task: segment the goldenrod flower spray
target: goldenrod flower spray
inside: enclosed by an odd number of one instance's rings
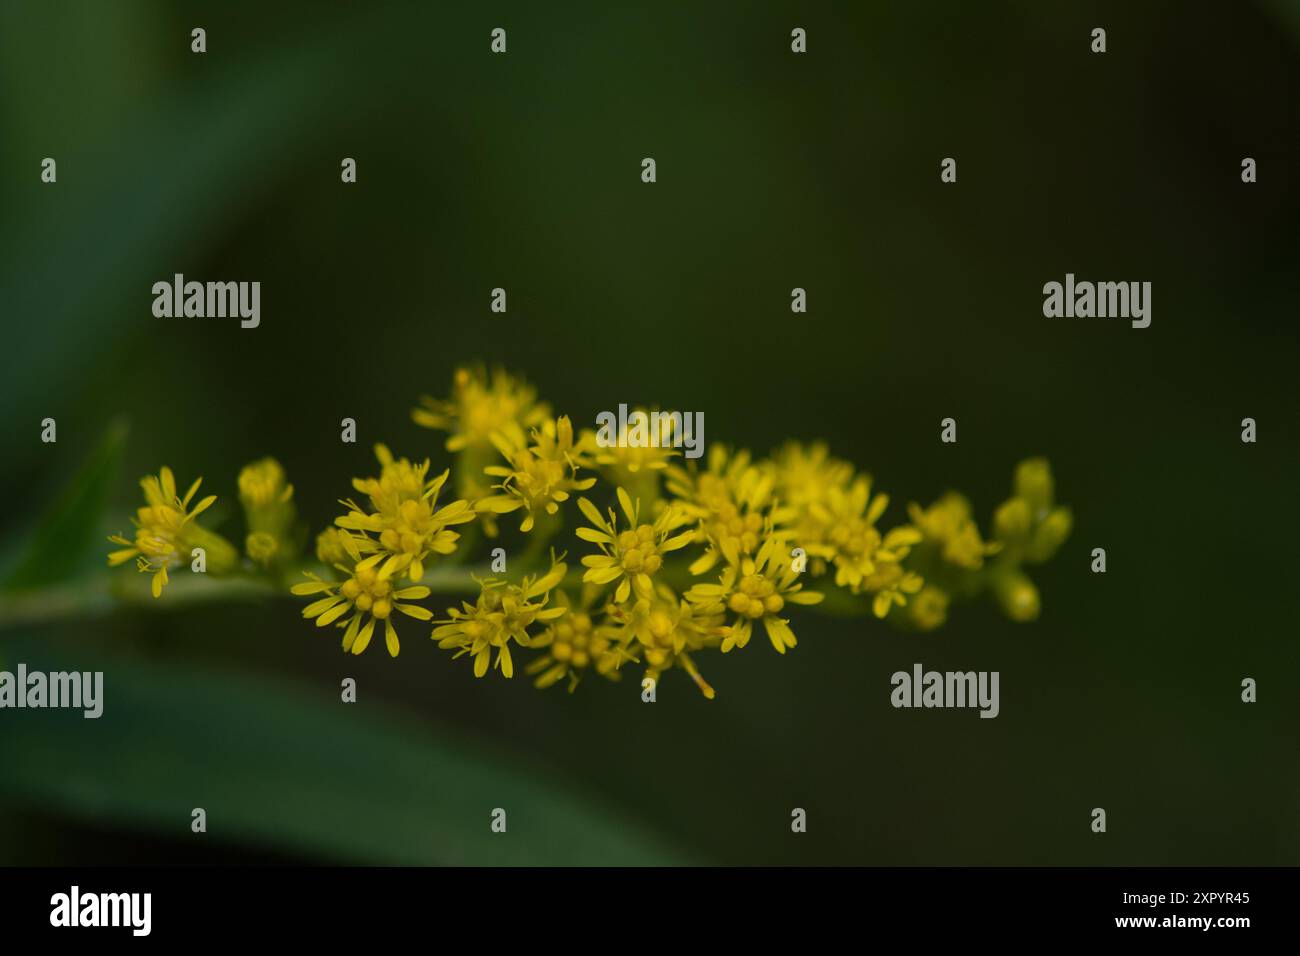
[[[378,474],[352,480],[353,496],[340,499],[343,510],[315,539],[315,562],[303,566],[304,529],[298,523],[292,487],[279,463],[268,457],[244,467],[237,482],[247,528],[244,554],[196,520],[215,502],[215,495],[195,501],[199,480],[181,497],[169,468],[142,480],[146,504],[137,511],[135,536],[114,535],[110,565],[134,560],[159,598],[170,577],[199,548],[213,577],[240,575],[313,599],[302,611],[319,628],[339,631],[343,651],[360,655],[381,635],[389,656],[399,656],[398,616],[433,624],[427,634],[439,648],[470,659],[476,677],[495,671],[510,679],[521,668],[543,689],[563,682],[571,692],[587,676],[618,681],[629,667],[655,682],[667,671],[682,670],[707,698],[716,695],[698,665],[707,654],[742,651],[757,633],[781,655],[797,648],[794,616],[819,608],[869,614],[900,628],[926,631],[941,627],[954,603],[989,595],[1012,621],[1031,621],[1041,613],[1041,599],[1025,568],[1051,559],[1071,532],[1072,512],[1058,504],[1048,461],[1030,458],[1016,467],[1012,495],[995,510],[989,534],[982,533],[968,499],[952,491],[927,506],[909,502],[904,522],[886,525],[891,498],[823,444],[787,443],[769,457],[713,443],[702,461],[688,460],[671,447],[671,426],[661,426],[656,443],[608,443],[551,410],[521,377],[477,367],[457,370],[449,399],[422,398],[411,416],[418,425],[448,433],[444,446],[456,460],[441,472],[376,445]],[[510,515],[527,544],[507,563],[498,519]],[[430,580],[441,593],[466,597],[435,619]],[[476,546],[492,555],[488,564],[467,565],[462,549]],[[519,669],[518,653],[532,657]]]

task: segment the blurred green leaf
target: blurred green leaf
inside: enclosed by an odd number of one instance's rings
[[[128,429],[124,422],[118,421],[112,424],[89,457],[51,505],[40,521],[29,542],[22,548],[16,566],[4,579],[3,587],[7,590],[28,590],[68,580],[82,572],[92,554],[98,551],[101,563],[107,551],[101,532],[101,524],[111,491],[118,472]]]
[[[340,124],[335,94],[354,79],[336,69],[340,57],[360,35],[356,22],[351,19],[308,25],[290,49],[271,44],[259,56],[227,62],[187,83],[165,82],[154,96],[128,98],[86,112],[113,112],[113,122],[99,137],[82,134],[60,152],[59,201],[30,184],[6,202],[6,229],[0,231],[0,297],[9,315],[40,315],[40,321],[9,323],[7,348],[24,359],[6,366],[6,410],[13,420],[40,419],[50,399],[49,382],[77,382],[103,358],[103,345],[151,327],[147,290],[155,280],[219,242],[260,195],[248,182],[272,178],[274,170],[292,168],[310,145],[315,123]],[[31,5],[20,18],[7,8],[0,17],[0,33],[9,38],[60,33],[67,14]],[[63,111],[87,97],[94,103],[104,74],[84,60],[80,44],[58,104]],[[89,47],[107,48],[119,12],[91,8],[85,15],[105,20]],[[0,431],[0,450],[17,460],[31,452],[15,430]],[[144,38],[126,46],[133,57],[149,59],[156,49]],[[159,265],[159,251],[166,249],[169,264]],[[139,24],[148,36],[150,23]]]
[[[684,863],[689,859],[601,802],[573,790],[524,757],[400,715],[373,702],[362,683],[356,704],[341,703],[339,685],[320,685],[313,693],[291,684],[248,675],[151,666],[137,660],[107,659],[93,665],[78,654],[77,668],[104,669],[104,713],[98,720],[84,719],[80,711],[9,710],[0,744],[0,796],[116,828],[143,828],[180,840],[226,840],[272,847],[324,860],[381,864],[631,865]],[[30,669],[62,670],[45,642],[23,640],[4,643],[11,667],[24,660]],[[207,812],[208,834],[191,834],[191,811],[200,806]],[[508,832],[494,835],[490,827],[493,809],[507,810]]]

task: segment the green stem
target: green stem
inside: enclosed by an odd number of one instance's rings
[[[120,608],[131,607],[174,608],[234,601],[254,601],[283,598],[298,600],[289,590],[264,578],[241,575],[219,577],[175,571],[160,598],[154,599],[150,593],[148,576],[121,571],[98,574],[77,581],[28,592],[11,592],[0,594],[0,631],[22,626],[105,616]],[[490,573],[486,566],[471,567],[435,567],[426,572],[423,582],[434,593],[451,595],[476,593],[478,587],[472,576],[484,577]],[[303,580],[300,573],[293,580]]]

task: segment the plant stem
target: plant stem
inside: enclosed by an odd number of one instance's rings
[[[280,587],[263,578],[244,575],[216,577],[205,574],[174,573],[161,598],[151,597],[148,576],[106,572],[76,581],[27,592],[0,593],[0,631],[26,625],[105,616],[122,607],[171,608],[234,601],[252,601],[293,597],[286,587]],[[490,573],[485,566],[472,567],[439,567],[428,570],[422,583],[438,594],[469,594],[478,591],[472,575],[484,576]]]

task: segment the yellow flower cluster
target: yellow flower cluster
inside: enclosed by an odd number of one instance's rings
[[[712,445],[702,466],[665,447],[599,447],[591,430],[576,436],[567,417],[552,418],[523,381],[497,372],[489,385],[481,373],[457,372],[455,400],[456,415],[436,422],[416,411],[416,419],[463,437],[467,420],[492,423],[476,446],[493,445],[500,459],[481,468],[496,483],[473,505],[485,522],[495,515],[522,510],[521,531],[548,541],[556,535],[571,497],[582,520],[572,534],[588,546],[580,582],[551,570],[540,580],[513,586],[495,579],[481,583],[478,601],[450,611],[451,619],[435,634],[443,644],[474,655],[477,674],[488,670],[488,648],[497,646],[500,670],[510,674],[509,643],[542,651],[526,668],[540,688],[566,681],[571,691],[588,672],[616,680],[626,665],[639,664],[653,681],[673,667],[685,671],[708,697],[715,692],[701,677],[695,658],[703,651],[745,648],[757,627],[780,654],[798,645],[789,609],[821,603],[827,588],[838,589],[840,607],[857,608],[906,628],[929,630],[944,623],[951,603],[989,590],[1015,620],[1029,620],[1038,612],[1037,594],[1020,566],[1048,558],[1069,532],[1069,511],[1053,507],[1050,473],[1042,460],[1026,461],[1017,472],[1016,495],[998,511],[993,540],[985,540],[964,497],[951,492],[926,509],[911,503],[904,522],[884,524],[890,497],[874,490],[872,479],[818,444],[788,443],[770,458],[757,458],[745,450]],[[507,600],[520,609],[538,605],[525,626],[510,630],[501,622]]]
[[[334,566],[343,576],[337,581],[324,581],[311,572],[305,572],[310,579],[292,586],[292,593],[302,596],[324,593],[324,597],[308,605],[302,615],[322,627],[337,622],[344,630],[342,645],[344,651],[360,655],[368,646],[379,623],[384,625],[386,646],[391,657],[397,657],[401,649],[392,613],[399,611],[413,618],[428,621],[433,615],[427,608],[406,602],[428,597],[431,589],[419,584],[396,589],[392,582],[392,574],[387,565],[378,566],[385,556],[380,552],[361,559],[359,552],[352,550],[352,565],[340,563]],[[355,544],[350,536],[342,536],[344,547]]]
[[[223,578],[240,570],[240,554],[226,538],[200,525],[196,518],[217,502],[217,495],[209,495],[191,506],[203,478],[196,479],[182,498],[178,493],[172,469],[164,465],[157,476],[146,476],[139,481],[146,502],[133,519],[137,531],[131,539],[119,534],[108,537],[111,543],[122,546],[108,554],[108,564],[114,567],[134,558],[138,571],[152,575],[151,591],[154,598],[160,598],[172,572],[188,564],[193,571]],[[293,488],[287,483],[282,467],[273,459],[267,458],[247,466],[239,473],[238,482],[247,525],[246,555],[267,574],[296,558],[296,511],[292,500]]]
[[[511,642],[521,647],[533,646],[529,629],[538,624],[555,620],[567,612],[564,606],[547,607],[551,591],[563,580],[567,568],[562,562],[553,558],[550,569],[543,575],[527,577],[518,586],[492,578],[480,581],[480,593],[475,603],[464,602],[460,608],[448,608],[448,619],[438,622],[432,633],[440,648],[455,650],[455,658],[467,654],[473,658],[475,676],[484,677],[492,660],[492,649],[496,649],[495,665],[506,678],[513,677],[514,667],[510,647]]]
[[[421,584],[430,555],[445,556],[455,552],[461,535],[451,527],[474,521],[478,514],[470,503],[460,498],[439,508],[439,497],[449,475],[448,469],[430,479],[430,460],[416,464],[406,458],[397,458],[381,443],[374,449],[381,468],[379,476],[353,479],[353,488],[365,498],[362,504],[351,498],[341,502],[348,511],[335,519],[335,528],[325,530],[317,539],[317,558],[335,572],[333,580],[323,579],[313,572],[305,572],[309,580],[293,585],[292,592],[299,595],[326,594],[303,610],[304,617],[315,619],[318,627],[335,623],[344,630],[343,649],[357,655],[365,651],[378,624],[382,622],[389,656],[398,657],[400,644],[393,617],[395,611],[425,622],[434,616],[428,608],[408,602],[429,597],[430,589]],[[405,588],[397,585],[403,580],[410,582]]]
[[[294,541],[295,508],[292,500],[293,488],[288,482],[283,467],[274,459],[269,457],[247,465],[238,476],[239,497],[247,518],[248,530],[245,546],[246,553],[258,564],[264,567],[280,564],[291,557]]]
[[[343,650],[360,655],[381,628],[389,655],[398,656],[397,614],[433,624],[429,635],[440,649],[471,658],[475,675],[514,676],[518,651],[536,655],[521,666],[539,688],[565,682],[570,692],[589,674],[617,681],[628,666],[641,669],[644,694],[669,670],[684,671],[707,698],[715,695],[696,663],[704,653],[743,650],[757,629],[781,655],[798,646],[791,610],[833,601],[837,613],[864,613],[911,631],[937,629],[957,602],[989,594],[1013,621],[1031,621],[1042,611],[1039,594],[1024,568],[1050,559],[1071,533],[1071,512],[1056,503],[1054,481],[1045,459],[1027,459],[1016,468],[1013,493],[994,513],[990,534],[982,533],[967,498],[950,491],[927,506],[909,502],[903,520],[888,521],[890,498],[851,464],[833,456],[824,444],[789,442],[768,457],[713,443],[702,462],[666,448],[672,427],[660,432],[658,447],[608,445],[540,402],[533,388],[517,376],[480,369],[457,370],[450,399],[423,398],[411,414],[417,424],[449,433],[445,448],[455,454],[455,497],[445,502],[451,468],[432,475],[428,458],[417,464],[377,444],[378,476],[353,479],[354,497],[342,500],[345,512],[316,537],[316,566],[305,568],[292,593],[315,598],[302,612],[319,626],[341,628]],[[237,487],[247,520],[246,561],[241,564],[232,546],[194,521],[215,499],[191,504],[200,483],[179,497],[170,469],[142,481],[146,503],[137,513],[134,539],[114,535],[113,565],[135,558],[140,571],[152,572],[155,597],[192,548],[207,548],[210,571],[278,578],[296,560],[300,544],[291,486],[278,462],[264,458],[241,471]],[[496,543],[498,516],[517,513],[519,548],[492,548],[491,569],[460,566],[475,528]],[[437,618],[423,602],[435,592],[472,595]],[[574,570],[550,548],[567,533],[580,554]],[[445,561],[428,586],[430,566]]]
[[[203,478],[196,479],[183,497],[178,496],[174,476],[170,468],[163,466],[158,476],[146,476],[139,481],[147,504],[138,509],[133,522],[137,530],[131,540],[120,534],[108,537],[110,542],[124,546],[108,555],[108,563],[114,567],[134,558],[139,572],[152,574],[151,589],[154,597],[158,599],[169,580],[169,571],[190,560],[193,548],[212,549],[222,565],[233,563],[233,547],[202,528],[195,519],[217,501],[216,495],[209,495],[189,508]]]
[[[974,597],[987,589],[1010,619],[1023,622],[1036,619],[1042,610],[1037,589],[1022,566],[1042,563],[1053,557],[1073,528],[1070,509],[1054,504],[1054,480],[1047,459],[1031,458],[1020,463],[1015,472],[1013,494],[994,511],[993,539],[986,542],[974,520],[968,499],[951,491],[924,509],[914,502],[908,507],[912,523],[922,537],[913,550],[911,563],[927,582],[900,622],[918,630],[931,630],[944,623],[951,599]]]
[[[438,498],[450,470],[428,479],[430,463],[427,458],[418,466],[405,458],[395,459],[387,447],[379,443],[374,450],[382,468],[379,477],[352,480],[354,489],[367,497],[367,503],[360,505],[351,499],[342,501],[349,512],[335,520],[337,527],[350,533],[350,540],[358,552],[370,556],[385,578],[400,574],[413,582],[422,581],[424,574],[424,562],[430,553],[448,555],[455,551],[459,534],[449,528],[475,520],[476,514],[470,503],[462,499],[438,508]]]

